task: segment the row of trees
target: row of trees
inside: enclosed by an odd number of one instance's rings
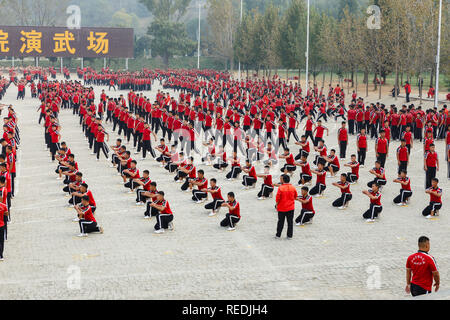
[[[380,16],[371,16],[357,6],[345,5],[339,17],[334,17],[325,13],[320,13],[313,5],[311,9],[310,26],[310,71],[314,84],[318,81],[316,77],[320,72],[331,71],[343,76],[348,74],[353,83],[357,83],[355,77],[358,71],[364,72],[363,82],[368,85],[371,80],[377,86],[375,79],[386,81],[387,74],[395,74],[397,87],[413,76],[420,78],[426,72],[435,72],[435,60],[437,41],[438,1],[392,0],[379,0],[372,2],[381,9]],[[279,68],[304,70],[306,46],[306,4],[304,0],[292,0],[288,8],[283,12],[278,7],[270,6],[262,13],[256,10],[249,11],[237,29],[234,45],[234,57],[242,62],[247,70],[275,70]],[[449,56],[448,3],[443,9],[442,36],[442,64],[444,72],[449,76]],[[380,22],[380,29],[369,28],[367,19],[375,19],[375,23]],[[369,73],[374,75],[374,79],[368,79]],[[429,85],[434,84],[432,75]],[[350,4],[355,1],[342,1]]]

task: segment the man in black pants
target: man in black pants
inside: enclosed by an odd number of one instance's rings
[[[296,188],[290,184],[290,177],[287,175],[282,175],[280,178],[280,184],[276,198],[276,208],[278,212],[278,220],[276,237],[278,240],[281,236],[284,226],[285,220],[287,220],[288,227],[287,234],[287,239],[292,239],[293,235],[293,222],[295,207],[295,202],[298,196]]]
[[[439,290],[440,282],[440,277],[435,258],[429,255],[430,245],[429,237],[421,236],[418,241],[419,251],[409,256],[406,265],[406,280],[407,284],[405,289],[406,293],[410,294],[414,297],[431,293],[433,281],[434,280],[435,293]]]

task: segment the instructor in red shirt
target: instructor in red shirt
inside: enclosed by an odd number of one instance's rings
[[[296,188],[290,183],[290,177],[287,175],[282,175],[280,179],[281,186],[280,184],[276,197],[276,208],[278,212],[278,221],[276,238],[280,239],[284,226],[285,220],[287,220],[288,227],[287,234],[287,239],[292,239],[293,235],[293,220],[295,208],[295,201],[298,196]]]
[[[406,265],[406,281],[407,283],[405,291],[409,294],[410,292],[413,297],[425,294],[431,293],[433,281],[434,280],[435,293],[439,290],[440,282],[440,278],[435,259],[428,253],[430,249],[430,242],[428,237],[421,236],[418,241],[419,251],[409,256]]]

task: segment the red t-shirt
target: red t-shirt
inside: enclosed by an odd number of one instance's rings
[[[412,273],[412,278],[411,283],[419,286],[428,291],[432,291],[433,275],[431,274],[437,270],[437,265],[435,260],[432,256],[425,252],[421,251],[413,254],[408,257],[406,265],[406,268],[411,269]]]

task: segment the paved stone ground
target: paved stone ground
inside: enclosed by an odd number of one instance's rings
[[[404,267],[407,256],[416,250],[418,236],[426,235],[431,238],[432,252],[439,264],[444,292],[449,278],[450,253],[448,249],[449,219],[448,215],[449,187],[444,164],[438,175],[444,192],[444,204],[439,221],[429,221],[422,218],[421,211],[428,201],[423,185],[422,154],[417,144],[413,150],[410,168],[414,195],[408,208],[399,208],[390,203],[400,188],[391,182],[396,176],[396,165],[393,154],[389,157],[387,167],[388,185],[384,188],[382,201],[384,208],[380,221],[366,225],[361,216],[368,206],[368,199],[360,193],[369,179],[368,168],[362,169],[360,183],[352,187],[354,198],[348,210],[343,212],[333,209],[330,204],[340,193],[329,184],[325,199],[314,200],[317,215],[313,225],[295,229],[294,241],[274,240],[277,217],[271,200],[261,202],[256,199],[257,190],[242,191],[240,182],[224,182],[224,176],[205,166],[207,178],[218,177],[224,193],[235,191],[240,202],[243,218],[236,231],[231,233],[219,228],[219,219],[225,214],[223,209],[219,217],[210,218],[202,206],[192,203],[189,195],[181,192],[170,176],[152,160],[139,161],[139,170],[150,169],[152,180],[159,182],[159,190],[164,190],[175,214],[175,232],[159,235],[152,234],[155,221],[143,220],[143,208],[134,206],[134,195],[126,194],[119,178],[104,159],[98,162],[91,156],[76,119],[69,111],[61,111],[62,136],[76,155],[81,169],[94,194],[98,207],[96,218],[106,231],[104,235],[92,235],[84,239],[77,238],[78,225],[72,222],[75,210],[66,208],[61,181],[55,180],[55,164],[50,164],[48,152],[44,151],[43,128],[37,124],[37,101],[29,99],[29,91],[25,101],[15,102],[15,87],[9,89],[2,103],[13,103],[19,115],[22,141],[18,166],[18,194],[14,201],[4,262],[0,264],[0,299],[404,299]],[[331,130],[327,145],[330,149],[337,144],[336,135],[337,125],[332,121],[327,125]],[[441,156],[444,150],[444,142],[437,142],[438,150]],[[367,164],[374,163],[373,151],[368,154]],[[356,151],[351,137],[349,154]],[[155,85],[154,90],[146,95],[154,96],[159,86]],[[112,133],[110,142],[115,141],[116,135]],[[102,88],[96,88],[98,97]],[[277,180],[278,172],[272,172]]]

